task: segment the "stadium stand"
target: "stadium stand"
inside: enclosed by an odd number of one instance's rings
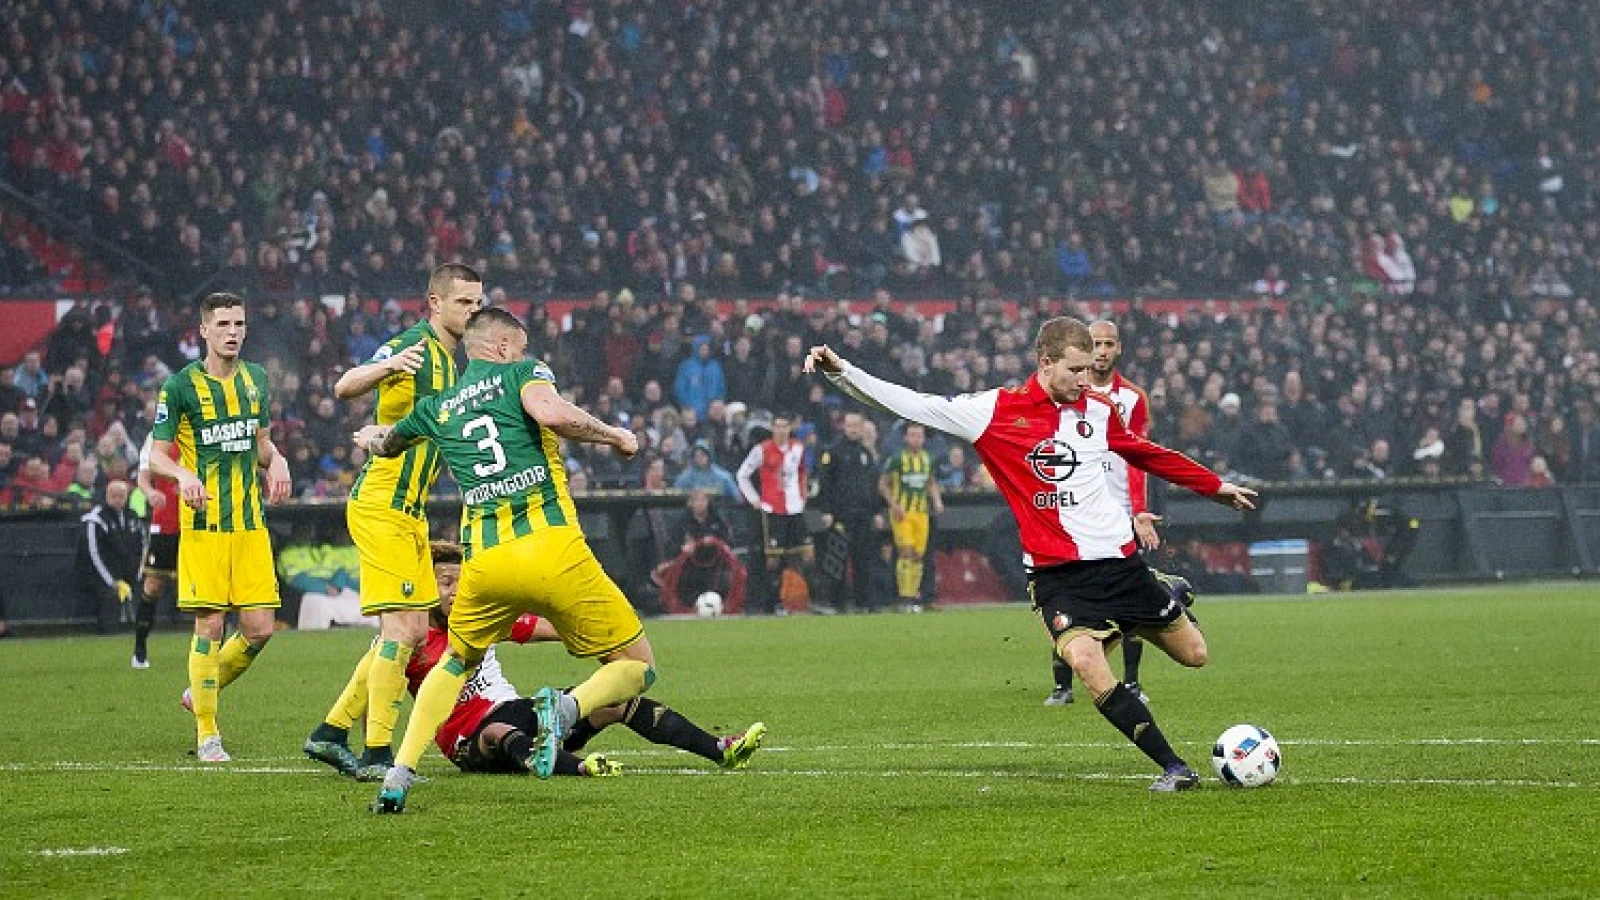
[[[794,378],[801,349],[823,339],[939,393],[996,385],[1027,374],[1030,335],[1041,317],[1069,310],[1096,317],[1113,298],[1217,298],[1170,307],[1153,300],[1120,307],[1127,375],[1150,391],[1157,437],[1246,476],[1280,480],[1463,474],[1518,485],[1600,479],[1594,272],[1600,248],[1595,120],[1594,7],[1574,0],[1467,5],[1450,13],[1398,3],[1006,3],[677,0],[385,2],[26,0],[11,4],[0,59],[0,175],[17,196],[4,204],[1,284],[23,294],[95,295],[62,318],[37,373],[24,362],[0,371],[1,500],[48,498],[71,481],[22,484],[33,456],[57,479],[74,454],[127,454],[148,431],[154,387],[197,349],[189,300],[203,289],[240,289],[257,304],[248,354],[268,363],[299,497],[339,498],[360,462],[342,438],[369,410],[330,401],[331,377],[410,321],[426,272],[450,259],[480,267],[497,296],[528,302],[535,347],[581,403],[641,431],[651,449],[635,467],[576,452],[590,485],[638,485],[657,456],[675,480],[696,440],[709,441],[719,465],[736,468],[754,425],[778,408],[800,412],[819,446],[832,441],[841,408],[817,384]],[[724,394],[679,402],[677,371],[702,335],[724,374]]]

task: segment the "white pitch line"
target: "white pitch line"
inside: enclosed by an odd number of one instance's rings
[[[849,770],[819,769],[747,769],[735,775],[711,768],[669,767],[665,768],[629,767],[624,776],[696,776],[835,779],[864,779],[939,778],[969,780],[1066,781],[1149,781],[1153,776],[1148,773],[1069,772],[1022,772],[1006,770],[929,769]],[[1460,787],[1575,789],[1600,789],[1600,782],[1525,779],[1369,778],[1346,776],[1311,777],[1286,775],[1280,781],[1296,785]],[[236,767],[225,764],[208,766],[111,763],[59,763],[55,764],[9,764],[6,770],[43,772],[66,771],[109,773],[210,773],[240,775],[328,775],[322,767],[294,768],[254,766]]]
[[[853,745],[764,746],[760,754],[845,753],[883,751],[934,751],[952,749],[1004,750],[1134,750],[1131,744],[1118,741],[1044,742],[1008,741],[968,741],[964,742],[889,742]],[[1279,739],[1280,745],[1294,747],[1449,747],[1510,746],[1561,746],[1600,747],[1600,738],[1523,738],[1467,737],[1449,738]],[[303,761],[303,756],[235,757],[231,767],[191,765],[187,767],[157,760],[124,761],[116,766],[141,767],[159,771],[227,771],[263,774],[307,774],[327,771],[318,767],[274,768],[272,764]],[[103,772],[106,763],[59,761],[52,763],[0,763],[0,771],[41,771],[82,769]],[[637,757],[676,757],[688,755],[685,751],[666,747],[640,746],[606,751],[607,755],[622,759]],[[1210,746],[1210,741],[1175,741],[1178,746]],[[255,764],[255,769],[240,768],[239,763]],[[131,771],[135,769],[123,768],[115,771]]]
[[[122,855],[130,852],[128,848],[120,847],[88,847],[86,848],[67,848],[45,849],[34,851],[34,855],[45,857],[85,857]]]

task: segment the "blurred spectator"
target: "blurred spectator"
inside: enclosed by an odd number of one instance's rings
[[[677,556],[657,567],[653,577],[660,586],[663,609],[670,613],[692,612],[695,598],[705,591],[714,591],[722,596],[726,614],[738,614],[743,608],[747,574],[746,566],[733,554],[731,529],[726,519],[712,506],[712,493],[701,488],[690,491],[685,513],[674,529],[671,545],[677,549]]]
[[[681,490],[704,490],[720,500],[736,504],[743,499],[731,474],[713,461],[712,443],[704,438],[694,442],[689,465],[675,479],[673,486]]]
[[[713,357],[710,338],[704,335],[698,335],[693,339],[691,355],[679,364],[674,382],[674,397],[679,405],[693,410],[700,416],[705,416],[712,401],[726,399],[727,393],[721,362]]]
[[[1526,418],[1519,414],[1513,413],[1507,417],[1506,427],[1493,446],[1490,467],[1493,474],[1503,485],[1510,487],[1527,486],[1530,475],[1530,466],[1536,454]],[[1548,476],[1548,465],[1543,469]]]

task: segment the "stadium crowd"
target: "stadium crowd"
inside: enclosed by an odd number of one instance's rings
[[[1512,485],[1600,479],[1595,267],[1600,255],[1600,162],[1595,155],[1593,7],[1571,0],[1469,4],[1448,14],[1407,4],[960,3],[850,0],[376,3],[18,0],[0,52],[0,172],[24,193],[151,266],[151,290],[74,310],[41,351],[0,373],[0,506],[85,491],[125,472],[150,424],[160,379],[199,352],[187,299],[200,289],[237,289],[253,301],[249,357],[266,362],[299,497],[341,498],[361,461],[345,439],[370,408],[333,402],[330,379],[413,320],[408,305],[437,263],[460,259],[483,270],[493,298],[531,298],[534,348],[585,407],[640,431],[649,450],[633,465],[576,450],[575,487],[701,485],[723,490],[759,426],[780,410],[800,415],[800,434],[814,449],[835,440],[842,410],[819,381],[798,376],[803,348],[821,340],[938,393],[994,386],[1025,377],[1039,317],[1073,309],[1095,317],[1100,297],[1146,295],[1259,297],[1213,303],[1175,320],[1134,311],[1122,318],[1125,374],[1150,391],[1155,436],[1235,474],[1269,480],[1450,474],[1492,477]],[[936,446],[947,488],[982,479],[960,447]],[[939,319],[892,299],[963,296]],[[595,297],[570,318],[547,318],[542,298]],[[815,301],[836,296],[875,297],[865,313]],[[28,269],[28,248],[7,239],[6,270]],[[720,315],[709,298],[770,297]],[[893,449],[894,429],[879,428],[876,451]]]

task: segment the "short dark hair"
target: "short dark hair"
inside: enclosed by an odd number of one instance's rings
[[[463,560],[463,552],[461,546],[455,542],[443,540],[435,540],[430,542],[430,550],[433,564],[460,564]]]
[[[200,303],[200,310],[202,321],[209,319],[216,310],[228,308],[243,307],[246,303],[241,296],[228,292],[213,292],[205,296]]]
[[[512,313],[502,308],[496,307],[487,307],[475,311],[468,319],[465,329],[465,333],[472,333],[482,329],[496,327],[511,328],[526,334],[526,329],[522,322]]]
[[[449,284],[454,281],[461,281],[471,283],[482,283],[482,278],[476,270],[469,266],[458,263],[445,263],[437,267],[430,276],[428,287],[428,294],[442,296]]]

